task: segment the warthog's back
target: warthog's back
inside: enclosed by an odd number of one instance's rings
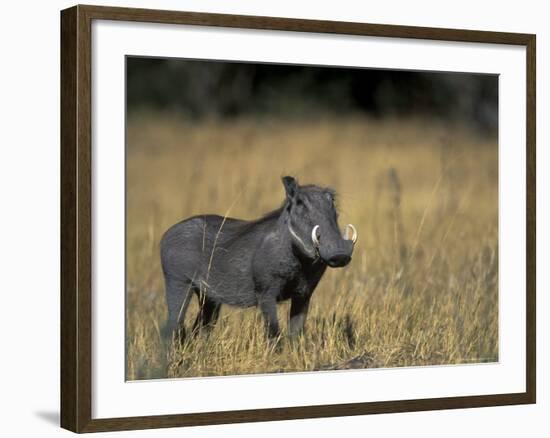
[[[224,303],[242,306],[251,306],[256,304],[251,267],[253,256],[264,235],[261,224],[251,229],[245,221],[213,215],[206,215],[192,217],[172,226],[164,235],[161,242],[161,259],[164,272],[167,277],[191,282],[194,288],[202,290],[214,300]]]

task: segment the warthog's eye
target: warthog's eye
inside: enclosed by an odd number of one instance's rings
[[[301,198],[298,198],[296,201],[296,205],[299,206],[303,206],[304,204],[304,203]]]

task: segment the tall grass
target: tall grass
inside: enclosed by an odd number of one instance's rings
[[[127,379],[138,379],[374,367],[389,367],[498,361],[498,166],[496,141],[478,138],[459,125],[448,125],[425,120],[372,120],[361,117],[300,121],[246,119],[193,123],[171,115],[145,114],[131,116],[128,122],[127,175]],[[218,324],[209,336],[202,334],[181,346],[166,345],[160,337],[166,314],[158,243],[163,232],[175,222],[192,215],[204,213],[225,214],[231,206],[230,216],[251,219],[278,207],[284,198],[280,177],[285,174],[296,175],[301,182],[327,185],[337,189],[341,224],[352,222],[360,233],[352,262],[344,269],[328,270],[314,293],[304,335],[292,341],[284,337],[278,349],[266,343],[261,316],[257,310],[223,307]],[[192,325],[198,307],[193,297],[185,324]],[[287,303],[278,306],[284,334],[289,307]]]

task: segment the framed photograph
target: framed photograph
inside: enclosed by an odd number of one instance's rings
[[[76,433],[535,403],[535,35],[435,28],[88,6],[76,6],[61,12],[61,426]]]

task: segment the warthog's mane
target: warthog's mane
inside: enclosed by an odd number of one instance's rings
[[[280,207],[267,213],[256,219],[250,220],[243,220],[237,219],[231,226],[231,237],[225,242],[227,243],[256,229],[257,227],[268,223],[277,221],[283,213],[289,206],[289,201],[287,197]],[[327,187],[322,187],[312,184],[300,186],[301,191],[319,194],[325,193],[329,193],[334,197],[336,197],[336,193],[334,189]]]
[[[229,243],[238,238],[245,235],[250,232],[256,230],[260,226],[268,223],[277,221],[285,209],[287,205],[287,201],[285,201],[280,207],[272,211],[271,211],[256,219],[250,220],[251,221],[237,219],[231,226],[230,236],[226,243]]]

